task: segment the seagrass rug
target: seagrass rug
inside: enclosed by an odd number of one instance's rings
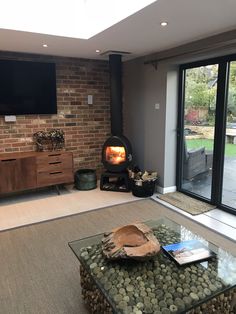
[[[187,212],[192,215],[196,215],[204,213],[213,209],[217,207],[214,205],[209,204],[205,202],[195,199],[184,194],[179,192],[172,192],[174,193],[169,193],[158,196],[160,199],[183,210]]]

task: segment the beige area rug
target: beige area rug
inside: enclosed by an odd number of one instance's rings
[[[162,195],[159,196],[160,199],[169,203],[170,204],[175,206],[187,212],[192,215],[197,215],[203,213],[204,213],[215,208],[216,208],[216,206],[197,200],[179,192],[172,192],[174,193],[169,193]]]
[[[46,196],[42,190],[42,197],[39,197],[41,192],[35,193],[35,197],[34,200],[32,194],[28,195],[24,195],[22,201],[22,196],[12,196],[7,204],[4,199],[0,200],[0,231],[26,225],[32,224],[57,218],[71,215],[86,212],[92,210],[134,201],[141,199],[134,196],[130,193],[105,191],[101,191],[99,188],[87,191],[80,191],[73,189],[65,195],[51,195]]]

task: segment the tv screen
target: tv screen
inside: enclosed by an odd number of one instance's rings
[[[57,113],[56,92],[56,77],[55,64],[51,63],[31,62],[27,61],[5,60],[0,60],[0,115],[16,115],[39,114],[52,114]]]

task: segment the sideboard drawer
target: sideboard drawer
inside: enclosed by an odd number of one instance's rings
[[[65,164],[69,164],[71,168],[72,166],[72,154],[70,153],[54,153],[50,154],[38,156],[37,157],[37,163],[38,169],[44,168],[45,167],[49,165],[60,164],[58,163]]]
[[[71,169],[64,169],[60,170],[50,171],[39,173],[37,175],[37,185],[38,187],[57,184],[68,183],[72,183],[73,181],[73,173]]]
[[[40,173],[48,172],[57,171],[65,169],[72,169],[73,167],[72,159],[65,158],[64,160],[56,161],[51,161],[47,163],[41,163],[37,168],[37,172]]]

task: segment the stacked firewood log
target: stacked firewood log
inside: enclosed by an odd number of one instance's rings
[[[157,180],[158,177],[157,172],[151,172],[144,170],[146,171],[142,172],[137,168],[132,170],[130,169],[128,169],[130,179],[132,179],[136,181],[153,181]]]

